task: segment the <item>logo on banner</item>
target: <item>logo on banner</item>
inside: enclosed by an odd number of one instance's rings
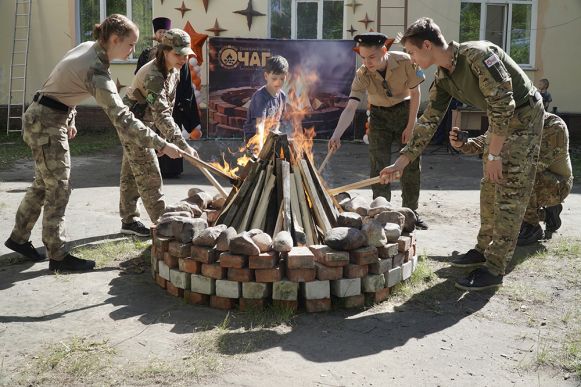
[[[233,69],[238,67],[239,65],[247,67],[264,67],[268,58],[271,55],[269,51],[263,51],[243,50],[230,45],[227,45],[222,48],[219,53],[219,59],[222,67],[228,69]]]

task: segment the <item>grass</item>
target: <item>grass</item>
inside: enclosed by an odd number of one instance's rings
[[[437,281],[437,277],[427,260],[427,256],[425,253],[418,257],[418,263],[409,280],[397,284],[391,294],[390,298],[394,298],[398,301],[403,301],[408,299],[415,294],[433,285]]]
[[[74,140],[70,140],[70,151],[72,156],[87,155],[95,154],[115,147],[119,145],[119,141],[117,135],[114,131],[104,131],[96,133],[78,133]],[[7,135],[5,132],[0,135],[0,170],[6,170],[13,166],[18,160],[31,159],[31,152],[28,146],[24,142],[20,133],[11,132]]]
[[[137,238],[131,238],[111,241],[79,247],[73,250],[73,254],[85,259],[91,259],[96,261],[96,267],[101,268],[109,266],[113,263],[122,261],[123,263],[131,262],[135,264],[148,262],[150,251],[151,241]]]

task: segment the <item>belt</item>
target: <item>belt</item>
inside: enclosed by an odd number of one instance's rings
[[[70,108],[66,105],[54,99],[44,95],[41,96],[39,92],[38,92],[33,96],[33,101],[34,101],[44,106],[57,110],[64,112],[68,112]]]
[[[402,104],[409,103],[410,101],[408,98],[407,100],[403,100],[403,101],[399,103],[388,107],[386,106],[371,105],[372,108],[374,108],[382,110],[388,110],[397,107]]]
[[[537,102],[543,99],[539,91],[538,90],[533,94],[528,96],[527,100],[516,107],[516,109],[523,107],[527,105],[532,106]]]

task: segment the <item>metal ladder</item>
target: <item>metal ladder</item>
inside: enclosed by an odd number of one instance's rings
[[[22,115],[25,109],[26,85],[27,66],[30,35],[30,26],[31,4],[32,0],[15,0],[15,9],[13,44],[11,59],[9,87],[7,106],[7,115],[6,126],[7,134],[10,132],[18,132],[22,131]],[[20,105],[20,115],[16,115],[15,108]],[[14,120],[20,120],[20,124],[16,130]]]

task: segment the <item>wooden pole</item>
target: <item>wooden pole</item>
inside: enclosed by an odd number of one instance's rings
[[[234,183],[235,183],[240,179],[234,175],[230,175],[208,163],[181,150],[180,149],[180,154],[196,167],[200,168],[204,168],[213,173],[224,178],[225,178]]]
[[[380,182],[380,177],[378,176],[376,177],[367,179],[357,182],[353,183],[343,186],[330,189],[326,191],[331,195],[335,195],[339,193],[344,192],[351,190],[356,189],[367,187],[371,185],[376,184]]]
[[[334,151],[333,150],[329,150],[325,158],[322,163],[318,169],[318,173],[322,173],[326,165],[334,153]]]
[[[229,197],[224,189],[214,177],[214,176],[209,173],[207,169],[199,167],[200,170],[210,182],[218,191],[221,196],[225,198]]]
[[[300,171],[301,167],[298,162],[295,167],[294,177],[296,182],[295,186],[299,204],[301,211],[302,221],[303,227],[305,231],[307,243],[309,245],[315,244],[316,232],[314,227],[306,197],[305,190],[302,179]]]

